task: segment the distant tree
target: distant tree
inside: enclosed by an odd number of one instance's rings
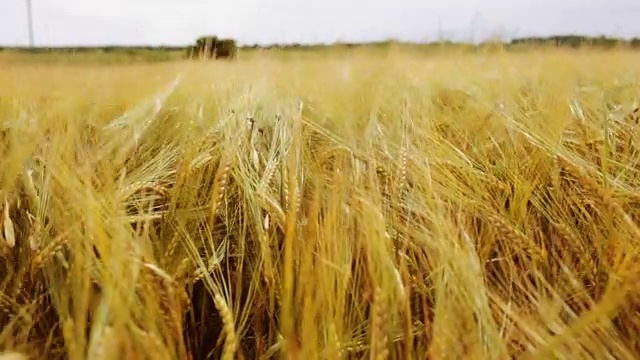
[[[204,59],[209,59],[213,57],[217,46],[218,40],[217,36],[209,36],[207,37],[202,37],[197,40],[196,45],[199,58]]]
[[[187,49],[187,57],[191,59],[197,58],[206,60],[211,59],[235,59],[237,52],[237,46],[235,40],[229,39],[220,39],[215,36],[199,37],[195,45]]]
[[[215,57],[217,59],[235,59],[237,55],[237,45],[235,41],[231,39],[225,39],[219,41],[216,48]]]

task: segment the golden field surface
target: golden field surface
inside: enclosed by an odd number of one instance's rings
[[[0,352],[0,359],[446,359],[635,359],[640,353],[640,146],[637,105],[640,97],[640,54],[629,51],[559,50],[426,55],[397,48],[385,53],[351,51],[290,55],[257,52],[233,62],[182,62],[121,64],[17,62],[0,56]]]

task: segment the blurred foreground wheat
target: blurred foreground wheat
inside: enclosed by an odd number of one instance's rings
[[[0,350],[21,352],[33,358],[104,359],[243,359],[266,358],[315,359],[363,358],[378,359],[509,359],[634,359],[640,354],[640,151],[637,102],[640,98],[639,55],[632,53],[560,52],[420,58],[397,52],[377,57],[358,55],[299,59],[254,58],[233,64],[179,64],[91,67],[16,65],[0,69],[1,172],[0,179]],[[0,359],[21,358],[9,352]]]

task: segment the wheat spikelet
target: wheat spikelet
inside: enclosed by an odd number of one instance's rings
[[[411,282],[413,289],[412,291],[423,294],[425,294],[425,295],[430,293],[430,291],[429,287],[425,284],[424,280],[420,278],[415,275],[410,275]]]
[[[195,281],[190,275],[189,269],[192,265],[192,261],[190,257],[184,256],[178,264],[172,276],[176,281],[181,280],[179,281],[184,281],[187,283],[191,283]]]
[[[556,221],[552,221],[553,228],[556,230],[557,234],[560,238],[564,240],[562,248],[563,250],[567,245],[565,244],[570,244],[569,246],[575,247],[579,247],[582,251],[586,252],[589,250],[584,249],[583,242],[578,238],[574,234],[571,230],[569,226],[561,222]],[[596,267],[593,261],[591,254],[586,253],[579,259],[586,264],[587,264],[587,268],[592,269],[595,273]]]
[[[295,215],[299,211],[301,203],[301,193],[300,189],[298,185],[297,178],[294,178],[292,182],[293,189],[289,189],[289,181],[285,180],[288,179],[287,173],[285,170],[282,184],[284,192],[284,204],[288,205],[290,202],[291,196],[293,196],[293,212]]]
[[[382,203],[384,207],[384,212],[385,216],[389,215],[391,204],[391,177],[389,173],[382,167],[378,165],[375,169],[379,179],[380,185],[380,192],[382,196]]]
[[[501,217],[496,215],[491,214],[487,216],[487,218],[491,224],[495,226],[496,230],[507,239],[507,241],[514,243],[524,243],[528,242],[528,238],[524,234],[517,230],[512,227],[505,219]]]
[[[210,220],[212,223],[215,217],[224,197],[225,192],[227,188],[231,167],[231,158],[221,160],[215,175],[214,180],[214,188],[211,196],[210,211]]]
[[[170,195],[169,194],[169,190],[164,186],[159,185],[155,184],[146,184],[145,186],[141,186],[136,192],[149,191],[155,192],[156,193],[162,197],[166,199],[168,199]]]
[[[22,186],[31,204],[36,205],[36,206],[40,204],[40,198],[37,191],[33,178],[33,169],[28,169],[23,172],[22,180]]]
[[[381,287],[376,287],[373,298],[374,298],[371,310],[371,321],[372,337],[371,342],[372,346],[371,353],[371,360],[385,360],[389,355],[389,351],[387,347],[388,339],[385,323],[387,315],[383,300]]]
[[[266,166],[258,187],[260,191],[264,191],[267,189],[274,179],[276,171],[280,164],[280,158],[276,158],[269,162]]]
[[[343,349],[343,352],[350,353],[358,353],[363,352],[367,350],[369,346],[362,341],[359,341],[352,345],[345,346]]]
[[[135,194],[142,191],[149,190],[154,192],[165,198],[169,198],[169,192],[167,188],[163,186],[157,184],[157,182],[151,181],[143,181],[139,182],[135,182],[127,186],[119,192],[119,198],[123,201]]]
[[[157,294],[161,311],[162,311],[165,324],[170,328],[171,332],[172,338],[176,339],[181,337],[182,331],[182,306],[185,302],[185,299],[178,296],[175,291],[178,286],[168,274],[153,264],[148,263],[144,263],[145,268],[150,271],[143,272],[143,278],[144,284],[150,288],[149,293],[153,293]]]
[[[237,348],[237,341],[235,331],[235,327],[233,319],[233,315],[231,310],[222,296],[217,293],[214,297],[214,304],[221,316],[223,323],[223,332],[225,337],[225,341],[221,360],[232,360]]]
[[[576,238],[570,228],[565,224],[561,222],[555,221],[552,222],[552,223],[554,227],[560,236],[561,237],[569,241],[570,243],[575,244],[580,244],[580,240]]]
[[[33,257],[31,261],[31,267],[34,269],[42,269],[46,265],[48,261],[61,254],[65,246],[67,245],[66,232],[55,238],[50,242],[44,246],[41,250],[37,250]]]
[[[572,164],[563,158],[558,156],[558,161],[561,167],[570,172],[575,176],[578,182],[583,188],[597,196],[597,197],[607,210],[617,210],[619,206],[610,195],[594,178],[590,176],[583,170]]]
[[[180,243],[178,235],[177,234],[172,237],[172,238],[167,246],[163,256],[163,258],[168,259],[172,259],[176,253],[177,250]]]
[[[283,228],[286,220],[286,217],[284,211],[278,201],[268,196],[264,196],[259,198],[261,200],[261,204],[264,210],[269,214],[271,219],[270,224],[275,223],[278,227]]]
[[[596,196],[598,200],[605,208],[609,212],[614,215],[618,215],[627,226],[629,230],[633,232],[636,237],[640,236],[640,227],[635,223],[631,217],[615,199],[610,194],[610,192],[605,189],[592,177],[582,170],[560,157],[558,157],[558,161],[562,167],[574,174],[579,183],[582,187]],[[615,246],[612,241],[608,249],[611,250]],[[639,242],[635,241],[635,244],[640,244]]]
[[[259,132],[259,130],[255,123],[256,123],[255,119],[251,116],[249,119],[250,126],[249,133],[249,138],[248,142],[249,142],[250,151],[251,163],[254,168],[254,170],[259,171],[262,165],[258,150],[257,150],[255,142],[256,142],[256,136]]]
[[[259,171],[261,167],[261,160],[258,152],[253,143],[251,143],[251,147],[250,152],[252,163],[253,166],[256,171]]]
[[[275,272],[273,268],[272,260],[269,246],[271,243],[269,239],[270,221],[270,217],[268,213],[264,217],[262,227],[260,243],[262,255],[262,259],[263,277],[269,286],[273,286],[274,282]]]
[[[382,183],[387,183],[390,176],[389,174],[382,166],[378,165],[375,169],[377,174],[383,179]]]
[[[542,259],[546,258],[545,252],[539,248],[533,246],[530,239],[520,231],[516,229],[504,219],[502,217],[491,214],[487,216],[488,221],[492,224],[497,232],[502,236],[503,236],[506,243],[513,244],[519,244],[527,250],[529,254],[537,256]]]
[[[289,193],[290,195],[289,186],[289,182],[287,181],[288,177],[288,173],[287,169],[283,166],[281,168],[281,175],[280,180],[283,198],[284,199],[283,203],[283,207],[287,208],[286,207],[286,203],[287,205],[289,202]]]
[[[42,223],[38,218],[34,218],[27,210],[27,215],[29,219],[33,226],[29,230],[28,241],[31,251],[35,252],[39,251],[42,244],[42,239],[41,235],[42,231]]]
[[[627,122],[631,122],[637,124],[640,122],[640,108],[636,107],[624,117]]]
[[[207,268],[199,268],[194,271],[192,276],[193,282],[196,282],[202,280],[207,276],[212,273],[219,264],[219,263],[215,262],[211,262]]]

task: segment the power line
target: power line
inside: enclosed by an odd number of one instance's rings
[[[33,21],[32,8],[31,0],[26,0],[27,14],[27,20],[29,39],[29,47],[33,47],[35,42],[34,37]]]

